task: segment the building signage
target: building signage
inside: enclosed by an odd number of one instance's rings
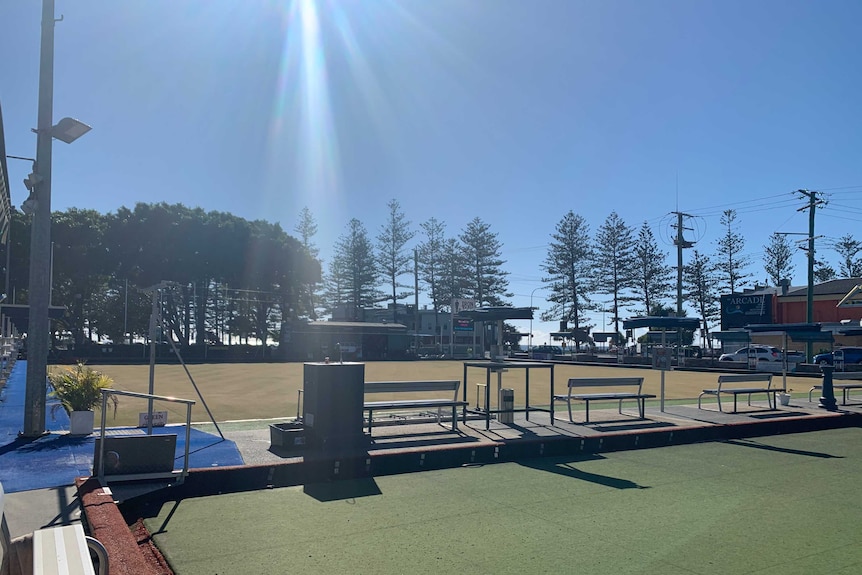
[[[472,310],[476,308],[476,300],[473,299],[455,298],[452,301],[452,313],[456,315],[463,311],[467,311]]]
[[[473,324],[472,320],[463,318],[455,318],[453,322],[453,329],[456,331],[473,331]]]
[[[721,296],[721,329],[726,330],[744,327],[751,324],[773,324],[772,311],[772,294],[733,294]]]

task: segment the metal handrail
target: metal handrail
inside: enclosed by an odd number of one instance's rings
[[[105,484],[104,466],[105,460],[104,453],[105,447],[107,403],[109,395],[117,395],[186,404],[187,410],[184,453],[184,463],[182,471],[179,475],[178,483],[182,483],[188,474],[189,466],[190,433],[191,429],[191,415],[192,407],[196,402],[192,400],[142,393],[110,389],[102,389],[101,422],[99,456],[99,467],[97,475],[100,481]],[[122,479],[124,476],[115,476],[114,479]],[[152,413],[148,411],[148,417],[152,418]],[[173,471],[170,476],[176,475]]]

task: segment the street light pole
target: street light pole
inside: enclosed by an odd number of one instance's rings
[[[54,42],[54,0],[43,0],[42,10],[37,132],[36,174],[38,178],[33,188],[36,204],[32,222],[29,285],[29,311],[27,347],[27,367],[25,397],[24,427],[22,435],[26,437],[37,437],[45,433],[45,414],[49,319],[48,311],[50,292],[49,281],[52,147],[53,96]]]
[[[56,20],[54,16],[55,0],[43,0],[42,9],[39,84],[37,124],[37,151],[34,172],[25,182],[31,193],[21,208],[32,214],[29,286],[29,307],[27,337],[27,366],[24,413],[23,437],[37,437],[45,434],[45,418],[47,363],[49,340],[49,309],[51,293],[50,277],[51,257],[51,197],[52,149],[53,137],[69,144],[88,131],[90,127],[72,118],[66,117],[53,126],[54,27]]]

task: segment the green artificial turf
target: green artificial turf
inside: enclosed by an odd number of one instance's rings
[[[848,574],[862,572],[862,533],[856,484],[862,473],[862,429],[849,429],[604,454],[580,458],[550,458],[281,489],[191,499],[163,506],[159,514],[145,523],[178,575],[258,573],[448,573],[723,574]]]

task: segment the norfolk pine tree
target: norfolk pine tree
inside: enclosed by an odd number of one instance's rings
[[[785,234],[773,233],[770,237],[770,241],[764,248],[764,269],[768,275],[771,283],[775,286],[779,286],[782,279],[788,279],[793,275],[794,267],[792,260],[793,251],[790,242]]]
[[[435,330],[435,343],[441,335],[437,322],[440,309],[446,304],[442,297],[441,281],[443,276],[443,269],[446,257],[445,248],[445,224],[432,217],[420,224],[424,237],[418,248],[419,264],[418,264],[420,279],[428,289],[428,295],[431,301],[434,312]],[[438,340],[442,344],[442,339]]]
[[[736,222],[737,216],[735,209],[724,210],[720,222],[724,229],[724,233],[717,241],[717,260],[715,268],[719,275],[720,286],[732,293],[747,284],[747,280],[753,275],[744,271],[750,262],[748,257],[742,255],[745,243],[744,238],[738,231]]]
[[[653,233],[647,222],[644,222],[639,231],[637,243],[634,248],[635,290],[638,296],[637,300],[643,305],[636,310],[644,315],[651,315],[653,310],[661,307],[663,301],[671,297],[674,286],[671,267],[666,264],[667,253],[660,250]]]
[[[413,295],[413,291],[406,291],[398,292],[398,288],[409,288],[410,286],[398,283],[398,277],[413,271],[412,254],[405,249],[406,244],[414,237],[415,232],[410,229],[410,221],[406,219],[397,200],[393,199],[387,205],[389,211],[388,216],[377,237],[377,265],[381,275],[387,280],[387,286],[391,288],[391,293],[382,301],[392,301],[393,323],[398,323],[397,310],[397,301]]]
[[[313,242],[313,238],[318,231],[318,227],[314,218],[308,207],[303,207],[300,213],[298,222],[294,230],[299,236],[300,242],[308,255],[322,265],[322,263],[319,259],[319,250]],[[308,316],[312,319],[317,319],[315,304],[315,294],[320,282],[303,284],[302,289],[303,293],[301,299],[307,308]]]
[[[709,336],[709,323],[714,321],[720,315],[719,290],[720,281],[717,274],[716,269],[707,256],[701,254],[698,250],[694,250],[690,263],[684,266],[684,279],[685,297],[695,308],[702,321],[702,337],[712,350],[711,340]]]
[[[554,304],[540,316],[543,321],[563,320],[573,323],[575,330],[586,328],[584,312],[589,308],[590,302],[588,296],[594,286],[591,277],[592,256],[589,226],[581,216],[570,211],[557,223],[555,231],[551,236],[552,241],[549,245],[547,256],[541,266],[546,275],[542,280],[544,284],[549,284],[550,290],[547,301]]]
[[[379,299],[379,293],[376,288],[379,276],[372,248],[363,224],[356,218],[349,220],[346,232],[339,237],[334,246],[334,251],[327,283],[327,302],[331,311],[338,305],[347,305],[349,318],[359,320],[359,310],[373,306]]]
[[[636,286],[634,253],[635,245],[632,229],[613,211],[597,231],[594,250],[594,264],[595,292],[612,296],[612,317],[615,333],[619,335],[620,307],[636,299],[627,293]]]
[[[501,245],[497,238],[497,234],[490,232],[490,225],[483,222],[480,218],[475,217],[467,226],[459,237],[463,247],[466,264],[469,271],[468,277],[467,292],[476,300],[477,308],[485,305],[494,306],[505,305],[503,298],[512,296],[507,291],[508,285],[507,272],[500,268],[506,262],[500,259],[500,253]]]
[[[839,266],[839,273],[844,277],[850,278],[862,276],[862,260],[857,256],[862,249],[862,243],[854,239],[849,233],[840,238],[834,245],[834,250],[840,255]]]

